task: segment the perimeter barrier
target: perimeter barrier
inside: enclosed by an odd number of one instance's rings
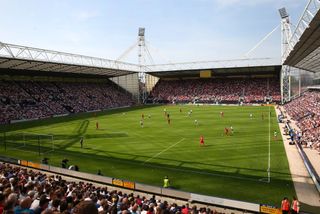
[[[116,187],[119,187],[135,191],[138,191],[156,195],[161,196],[187,201],[193,203],[199,203],[237,210],[254,213],[262,213],[277,214],[282,212],[278,208],[273,206],[248,202],[217,197],[210,196],[187,192],[166,188],[144,184],[134,182],[121,179],[81,172],[58,167],[33,162],[25,160],[20,160],[4,156],[0,156],[0,161],[3,162],[32,168],[48,172],[91,182],[99,183]]]
[[[303,161],[305,166],[317,189],[320,194],[320,178],[310,161],[303,149],[300,143],[295,143],[297,149]],[[288,130],[292,129],[289,123],[287,122],[286,121],[286,126]]]

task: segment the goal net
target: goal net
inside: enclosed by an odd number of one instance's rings
[[[32,133],[26,132],[19,132],[17,133],[6,133],[5,140],[6,148],[9,149],[15,149],[34,152],[36,153],[43,154],[54,151],[54,139],[53,135],[47,134]]]

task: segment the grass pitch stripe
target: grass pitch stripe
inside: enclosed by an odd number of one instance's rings
[[[158,156],[164,152],[175,146],[180,143],[184,140],[186,139],[184,138],[181,139],[181,140],[170,146],[158,153],[153,156],[145,161],[143,164],[147,163],[148,162],[154,158]]]

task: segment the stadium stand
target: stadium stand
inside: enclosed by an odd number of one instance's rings
[[[149,98],[155,102],[165,103],[180,102],[192,102],[196,101],[204,103],[237,103],[241,102],[246,103],[265,103],[266,101],[279,102],[281,97],[279,87],[279,81],[275,79],[262,78],[248,79],[231,79],[225,78],[223,79],[195,79],[173,80],[160,80],[152,91]]]
[[[320,152],[320,141],[319,143],[320,135],[320,91],[307,91],[299,97],[288,103],[284,105],[285,110],[290,116],[293,120],[297,121],[297,125],[302,132],[302,136],[301,143],[311,148],[316,149]]]
[[[128,194],[115,190],[110,191],[105,187],[99,187],[89,183],[83,182],[67,181],[58,175],[48,175],[44,173],[3,163],[0,163],[0,212],[3,208],[4,213],[43,213],[44,210],[47,213],[62,213],[66,214],[71,213],[107,213],[114,214],[118,213],[131,214],[148,214],[171,213],[195,214],[202,213],[212,214],[217,212],[206,207],[197,208],[195,205],[191,207],[187,204],[179,205],[175,203],[170,203],[158,199],[154,196],[147,198],[143,196],[136,195],[132,193]]]
[[[49,82],[27,81],[6,81],[2,80],[0,83],[0,124],[6,124],[13,120],[45,118],[63,114],[85,112],[127,106],[131,106],[135,103],[131,96],[131,95],[111,82],[103,83],[61,82]]]
[[[45,118],[51,117],[55,115],[62,115],[72,113],[86,112],[134,105],[135,103],[131,95],[111,82],[104,83],[62,82],[20,81],[6,80],[0,80],[0,124],[7,124],[14,120],[23,120]],[[196,101],[204,103],[237,103],[241,102],[246,103],[264,103],[267,101],[280,102],[279,80],[273,79],[259,78],[255,79],[226,79],[197,79],[175,80],[160,80],[151,92],[149,98],[153,102],[159,102],[163,103],[174,102],[192,102]]]

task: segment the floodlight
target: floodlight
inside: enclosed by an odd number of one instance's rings
[[[279,12],[282,19],[289,17],[289,15],[284,7],[280,9],[279,8]]]
[[[145,32],[145,28],[139,28],[139,31],[138,36],[144,36]]]

